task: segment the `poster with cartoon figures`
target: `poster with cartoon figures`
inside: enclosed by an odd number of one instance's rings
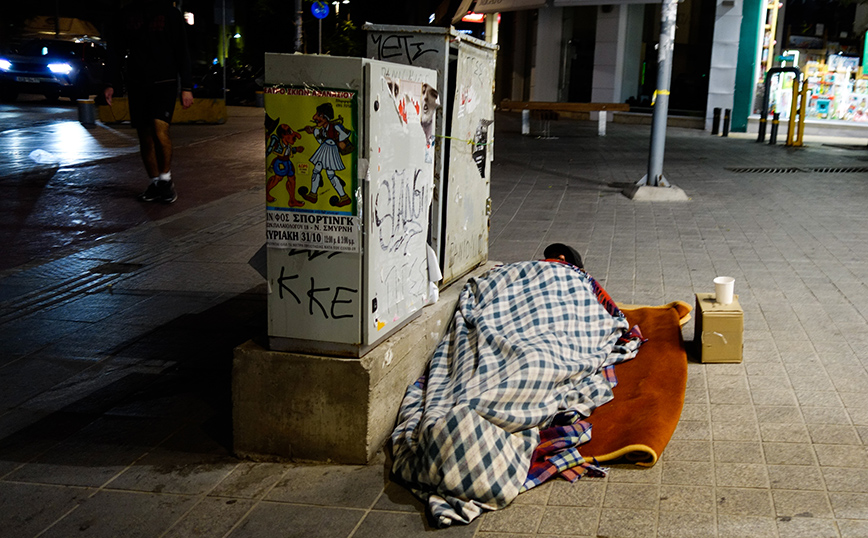
[[[268,247],[309,249],[330,251],[359,252],[361,247],[356,195],[357,135],[357,96],[355,91],[273,86],[265,88],[266,184],[266,231]]]

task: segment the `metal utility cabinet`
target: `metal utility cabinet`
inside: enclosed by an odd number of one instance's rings
[[[266,213],[269,345],[274,350],[359,358],[380,341],[417,316],[429,298],[428,214],[433,192],[434,154],[432,145],[435,107],[428,94],[437,84],[437,73],[430,69],[359,58],[277,54],[265,54],[265,118],[267,198]]]
[[[366,24],[364,28],[367,32],[367,56],[374,59],[434,69],[437,73],[436,88],[441,106],[438,110],[435,144],[434,189],[431,216],[430,243],[439,257],[443,278],[442,284],[449,283],[488,259],[488,235],[490,163],[493,158],[494,111],[493,94],[497,46],[458,32],[451,28],[394,26]]]

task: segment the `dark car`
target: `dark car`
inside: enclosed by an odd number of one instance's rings
[[[55,100],[62,95],[74,99],[85,98],[102,91],[102,81],[106,58],[106,52],[102,44],[89,40],[69,40],[37,39],[25,42],[15,47],[6,54],[0,54],[0,99],[7,101],[14,101],[20,93],[42,94],[50,100]]]
[[[264,81],[264,67],[257,68],[249,65],[228,68],[226,75],[226,104],[247,106],[257,104],[257,92],[263,91]],[[224,97],[223,86],[224,76],[222,67],[213,65],[193,67],[193,97],[207,98],[220,98]]]

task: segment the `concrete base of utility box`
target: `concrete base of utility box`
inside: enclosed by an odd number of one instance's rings
[[[423,309],[420,316],[359,359],[351,359],[267,350],[251,340],[235,348],[232,377],[234,451],[237,456],[259,461],[327,461],[346,464],[363,464],[369,462],[383,445],[394,428],[399,407],[408,385],[420,376],[451,321],[461,289],[470,277],[482,274],[495,264],[490,262],[442,289],[438,302]]]

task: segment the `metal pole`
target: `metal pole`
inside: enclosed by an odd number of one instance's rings
[[[668,112],[672,63],[672,55],[674,47],[675,27],[678,0],[663,0],[661,11],[661,30],[658,51],[658,73],[652,122],[651,145],[647,175],[639,181],[638,185],[660,186],[669,187],[669,184],[663,175],[663,162]]]
[[[318,54],[322,54],[322,19],[317,19],[319,20],[318,39]]]
[[[769,145],[776,145],[776,140],[779,127],[779,119],[780,115],[778,112],[774,112],[771,127],[769,138]]]
[[[765,140],[765,136],[768,118],[770,95],[770,83],[772,74],[771,70],[766,73],[764,81],[763,98],[758,127],[758,135],[757,142],[762,144]]]
[[[303,17],[302,0],[295,0],[295,10],[296,14],[295,21],[295,31],[294,52],[303,52],[302,22],[303,23],[302,15]]]
[[[721,117],[721,108],[716,106],[713,110],[712,126],[711,135],[719,135],[719,125]]]
[[[786,142],[786,146],[793,146],[794,141],[796,134],[796,127],[798,107],[798,101],[800,85],[800,77],[795,74],[792,86],[791,108],[788,126],[788,130]]]
[[[223,68],[223,98],[225,103],[227,96],[227,78],[226,65],[227,61],[226,46],[226,4],[225,0],[222,0],[222,31],[220,44],[221,48],[221,53]]]
[[[801,77],[801,71],[797,66],[791,67],[780,67],[769,69],[765,75],[764,90],[762,108],[759,121],[759,129],[757,141],[759,143],[764,142],[765,133],[770,100],[770,87],[771,77],[783,73],[793,73],[797,80]]]
[[[59,0],[55,0],[55,15],[54,19],[55,33],[55,38],[59,37],[60,31],[60,19]]]
[[[800,94],[800,106],[798,120],[798,128],[796,141],[794,145],[797,146],[803,146],[803,140],[805,116],[806,112],[807,94],[807,89],[808,83],[806,77],[802,82]]]

